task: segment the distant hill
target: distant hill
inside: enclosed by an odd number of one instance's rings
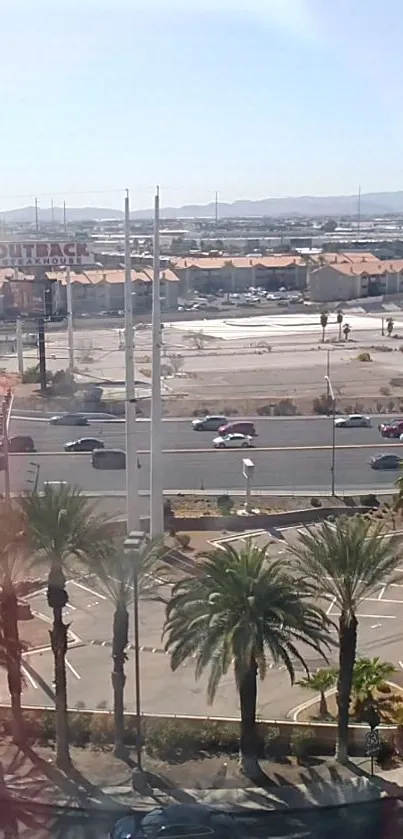
[[[258,200],[238,200],[232,203],[219,203],[219,214],[221,218],[250,217],[260,216],[281,217],[301,216],[308,217],[316,216],[320,217],[357,215],[357,195],[317,197],[313,196],[270,198]],[[403,190],[393,192],[365,193],[361,195],[361,214],[370,216],[394,213],[403,213]],[[71,222],[98,220],[118,220],[123,218],[123,211],[117,209],[94,207],[85,207],[79,208],[67,207],[67,219]],[[164,207],[160,214],[166,218],[215,217],[215,204],[212,202],[205,205],[186,205],[179,207]],[[6,222],[25,223],[34,222],[35,217],[34,205],[0,212],[1,218]],[[130,216],[134,219],[152,219],[153,210],[133,210]],[[51,208],[39,208],[38,214],[40,222],[49,223],[52,219]],[[54,206],[53,213],[54,220],[60,224],[63,220],[63,208]]]

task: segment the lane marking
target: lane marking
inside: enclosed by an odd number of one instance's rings
[[[376,624],[372,624],[370,628],[372,629],[381,628],[382,626],[381,622]]]
[[[80,680],[81,680],[81,676],[80,675],[71,664],[66,657],[65,660],[66,665],[77,679]]]
[[[25,676],[31,684],[31,685],[34,689],[38,689],[38,685],[33,678],[28,670],[25,666],[21,664],[21,669]]]
[[[68,582],[78,587],[100,599],[105,600],[109,599],[108,598],[102,594],[92,589],[85,585],[74,580],[69,580]]]
[[[386,589],[386,585],[384,585],[381,589],[377,599],[381,601],[384,594]],[[369,597],[368,599],[370,599]]]
[[[357,619],[377,619],[381,618],[383,620],[396,620],[396,616],[389,615],[369,614],[357,614]],[[333,616],[340,616],[340,612],[336,612]]]
[[[236,453],[243,452],[247,449],[253,452],[274,452],[279,451],[283,452],[310,451],[332,451],[332,445],[313,445],[299,446],[295,445],[293,446],[281,446],[263,447],[255,446],[217,449],[213,446],[200,448],[186,448],[164,449],[162,453],[167,454],[189,453],[192,454],[205,454],[210,455],[215,452],[227,452]],[[369,449],[398,448],[402,449],[402,443],[378,443],[359,444],[345,444],[337,445],[337,451],[344,450]],[[35,452],[35,458],[44,457],[66,456],[69,457],[91,457],[91,452],[65,452],[61,450],[54,451],[43,451]],[[10,453],[9,457],[28,457],[32,458],[33,454],[19,453]],[[138,455],[149,455],[151,450],[138,450]]]

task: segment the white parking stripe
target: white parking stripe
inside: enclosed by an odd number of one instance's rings
[[[80,675],[66,658],[65,661],[66,665],[77,679],[80,680],[81,680],[81,676]]]
[[[31,684],[34,689],[38,689],[38,685],[33,678],[26,667],[23,665],[21,665],[21,669],[24,675],[28,680]]]
[[[381,600],[384,594],[386,589],[386,585],[384,585],[381,589],[377,599],[380,600]]]
[[[400,659],[398,663],[400,667],[403,671],[403,663]]]
[[[334,596],[332,599],[330,604],[326,611],[326,615],[329,615],[336,602],[337,598]]]
[[[105,600],[107,600],[107,597],[100,593],[86,586],[85,585],[74,580],[70,581],[69,582],[69,583],[74,585],[93,595],[98,598]]]
[[[369,614],[358,614],[356,615],[357,619],[368,618],[368,619],[395,620],[396,616],[389,615]],[[340,616],[340,612],[336,612],[331,616]]]

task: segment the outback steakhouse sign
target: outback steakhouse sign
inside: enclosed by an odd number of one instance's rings
[[[0,267],[16,267],[67,266],[82,266],[94,263],[94,255],[89,249],[88,243],[80,241],[64,242],[48,242],[28,241],[26,242],[0,242]]]

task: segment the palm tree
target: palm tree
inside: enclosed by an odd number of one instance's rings
[[[300,535],[298,544],[290,549],[297,561],[296,569],[305,576],[316,590],[318,597],[323,598],[324,591],[332,601],[333,608],[340,613],[338,624],[339,652],[339,672],[337,685],[338,729],[336,756],[339,761],[346,762],[348,753],[348,733],[349,711],[354,666],[356,655],[358,619],[357,614],[361,602],[371,595],[385,583],[398,581],[403,575],[396,571],[398,563],[397,539],[384,537],[382,521],[376,525],[372,519],[357,516],[352,518],[340,517],[333,523],[324,522],[313,530],[308,529]]]
[[[6,669],[8,685],[10,695],[13,726],[13,739],[15,743],[20,744],[24,741],[24,727],[21,706],[21,697],[23,683],[21,669],[21,659],[23,647],[19,637],[18,622],[19,617],[18,594],[18,580],[24,568],[24,560],[26,560],[26,543],[20,511],[7,505],[0,508],[0,665]]]
[[[195,675],[197,679],[209,665],[210,670],[207,689],[208,702],[213,703],[220,680],[233,665],[236,687],[239,694],[241,719],[240,762],[245,773],[255,774],[257,770],[256,704],[257,700],[257,674],[264,680],[267,664],[266,654],[270,653],[275,664],[281,662],[286,666],[292,683],[295,677],[295,662],[299,662],[308,673],[307,667],[298,645],[302,642],[320,654],[329,647],[328,620],[322,610],[312,603],[304,579],[292,578],[284,569],[284,561],[271,559],[268,554],[269,547],[258,548],[249,539],[239,551],[227,543],[224,548],[208,554],[200,567],[200,576],[182,579],[175,584],[167,609],[164,629],[165,649],[171,653],[171,666],[174,671],[188,658],[195,657]]]
[[[366,706],[369,702],[373,702],[373,692],[378,689],[384,684],[386,680],[392,676],[396,669],[390,662],[382,662],[377,656],[372,659],[363,657],[358,659],[355,663],[353,672],[352,691],[356,700],[355,711],[355,717],[361,718]]]
[[[138,579],[140,596],[148,599],[161,600],[160,587],[166,583],[162,576],[163,572],[159,568],[157,578],[155,572],[163,547],[160,543],[145,541],[135,557],[132,552],[128,553],[124,551],[123,543],[115,541],[106,546],[95,555],[89,556],[86,561],[87,566],[91,573],[96,575],[99,586],[114,606],[112,637],[112,652],[113,668],[111,676],[114,700],[114,752],[117,757],[125,757],[124,730],[124,692],[126,680],[125,667],[129,628],[129,606],[133,602],[135,574]]]
[[[351,328],[347,322],[343,327],[343,331],[342,329],[344,335],[345,341],[347,341],[350,333],[351,332]]]
[[[317,670],[315,673],[299,681],[298,684],[302,687],[316,692],[320,694],[319,714],[321,718],[326,718],[328,714],[327,702],[325,693],[333,687],[337,680],[337,670],[334,668],[323,668]]]
[[[394,329],[394,321],[392,317],[389,317],[387,320],[387,332],[389,337],[391,337],[392,334]]]
[[[58,489],[45,484],[44,492],[40,495],[34,492],[23,497],[20,502],[25,524],[28,542],[34,553],[33,564],[45,564],[49,567],[47,597],[49,606],[53,609],[53,625],[50,633],[55,669],[56,752],[56,764],[61,767],[68,767],[70,763],[67,706],[66,666],[65,661],[67,649],[69,624],[63,623],[63,609],[68,601],[65,572],[75,561],[82,562],[98,553],[110,539],[110,518],[96,514],[94,506],[85,498],[80,490],[62,484]]]
[[[322,312],[320,316],[320,322],[322,329],[322,343],[326,342],[325,341],[325,332],[328,322],[328,315],[326,312]]]
[[[343,318],[343,313],[340,311],[338,311],[337,316],[337,322],[339,326],[339,329],[338,340],[341,341],[341,337]]]

